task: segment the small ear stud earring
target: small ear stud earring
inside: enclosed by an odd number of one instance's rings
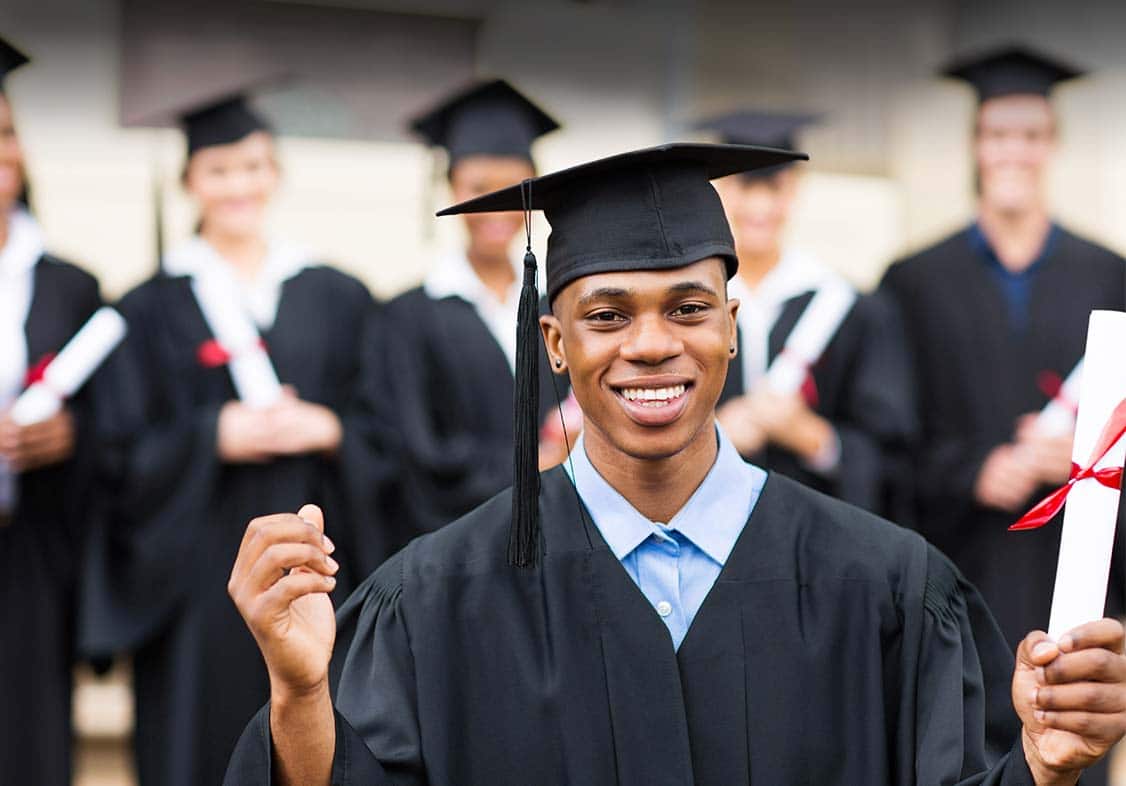
[[[561,368],[563,364],[562,360],[558,359],[555,359],[554,363],[556,368]]]
[[[734,355],[736,351],[736,347],[735,346],[731,346],[730,348],[729,346],[729,353],[733,355]]]

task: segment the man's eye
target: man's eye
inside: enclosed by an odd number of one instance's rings
[[[592,314],[587,318],[593,321],[604,322],[612,322],[620,320],[620,316],[614,312],[610,311],[600,311]]]
[[[701,304],[684,304],[676,308],[673,312],[674,315],[681,316],[686,316],[699,314],[706,311],[707,307]]]

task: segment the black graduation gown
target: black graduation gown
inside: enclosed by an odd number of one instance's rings
[[[294,386],[302,398],[331,407],[341,419],[344,438],[335,457],[307,456],[280,458],[265,464],[224,465],[216,454],[217,417],[222,404],[236,397],[227,367],[205,368],[197,361],[197,348],[212,337],[186,277],[156,276],[127,295],[119,305],[131,332],[106,369],[111,390],[98,414],[108,502],[103,527],[90,559],[84,610],[84,648],[95,653],[133,650],[137,705],[136,749],[141,783],[168,786],[218,783],[245,719],[268,697],[268,681],[257,649],[226,592],[227,579],[248,521],[262,513],[294,511],[308,501],[323,506],[327,529],[342,553],[339,597],[346,597],[360,572],[375,567],[386,555],[379,543],[378,495],[387,469],[371,396],[377,394],[378,380],[371,380],[367,355],[373,352],[373,301],[361,283],[328,267],[309,267],[283,283],[275,324],[262,334],[281,382]]]
[[[828,476],[812,470],[796,454],[774,445],[745,458],[759,465],[787,475],[813,488],[873,512],[902,520],[909,511],[910,475],[902,471],[902,460],[918,429],[906,350],[895,309],[880,296],[861,295],[811,371],[816,395],[811,408],[831,423],[840,438],[841,456],[837,470]],[[786,300],[768,338],[768,364],[777,357],[816,293],[811,291]],[[742,364],[738,358],[731,362],[720,403],[747,393]]]
[[[69,461],[19,475],[16,480],[17,501],[9,527],[0,527],[0,754],[0,782],[53,786],[71,783],[71,700],[74,630],[74,594],[90,477],[91,443],[89,439],[88,397],[82,392],[68,403],[76,425],[76,452]],[[34,266],[32,303],[24,326],[29,366],[60,350],[101,304],[97,281],[90,275],[51,256],[43,256]]]
[[[1039,411],[1049,398],[1037,381],[1045,371],[1064,379],[1084,353],[1089,314],[1092,309],[1122,310],[1126,304],[1126,262],[1121,258],[1058,227],[1052,244],[1034,274],[1027,332],[1011,329],[1001,288],[972,242],[968,228],[889,269],[881,286],[900,304],[913,357],[922,433],[916,463],[919,531],[951,558],[982,593],[1013,647],[1032,629],[1047,627],[1062,517],[1039,530],[1015,533],[1006,530],[1018,516],[977,505],[972,489],[988,452],[1012,438],[1018,416]],[[1115,560],[1108,610],[1122,609],[1121,559]],[[1041,489],[1029,502],[1029,507],[1050,489]]]
[[[512,483],[514,376],[503,351],[472,304],[456,296],[434,299],[417,287],[395,298],[387,305],[383,337],[387,344],[389,406],[402,452],[401,482],[402,520],[409,522],[411,536],[436,529],[462,516]],[[557,405],[556,394],[564,398],[570,389],[566,379],[550,372],[545,350],[540,353],[540,423]],[[546,313],[546,300],[540,310]]]
[[[1008,699],[1013,659],[975,590],[921,537],[771,472],[752,516],[677,652],[662,621],[601,538],[565,473],[558,468],[543,475],[540,506],[546,555],[537,569],[513,569],[504,563],[511,499],[505,492],[453,525],[415,541],[368,579],[339,612],[337,645],[332,670],[337,711],[337,741],[332,782],[338,786],[587,785],[704,786],[818,784],[1032,784],[1022,753],[1010,754],[1020,731]],[[267,706],[253,719],[237,748],[225,781],[229,786],[271,783],[271,746]]]

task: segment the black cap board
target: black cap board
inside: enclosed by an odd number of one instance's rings
[[[719,142],[726,144],[753,145],[791,150],[797,148],[796,135],[801,129],[818,121],[819,115],[807,113],[786,113],[747,110],[727,113],[706,118],[695,124],[695,129],[714,133]],[[752,170],[741,174],[748,180],[762,179],[791,166],[793,161],[774,166]]]
[[[805,154],[756,146],[678,143],[623,153],[527,180],[520,184],[440,210],[438,216],[516,210],[524,212],[530,236],[530,211],[542,210],[551,226],[546,259],[548,295],[552,300],[567,284],[587,275],[612,272],[676,269],[713,256],[723,259],[729,279],[738,267],[733,241],[720,199],[710,181],[725,176],[808,158]],[[536,287],[536,263],[529,237],[518,316],[516,379],[514,407],[515,460],[512,520],[508,553],[510,565],[535,566],[539,558],[537,442],[538,434],[538,293]]]
[[[181,111],[180,120],[187,137],[188,156],[203,148],[234,143],[257,131],[271,131],[271,125],[250,107],[246,95],[237,94],[200,106]]]
[[[696,129],[715,133],[719,141],[726,144],[757,145],[786,149],[794,149],[796,136],[801,129],[815,123],[820,119],[819,115],[808,113],[792,113],[757,111],[748,110],[726,113],[705,118],[694,125]]]
[[[471,155],[511,156],[531,160],[531,145],[537,138],[558,128],[558,122],[504,80],[497,79],[477,83],[443,99],[438,104],[410,122],[410,128],[432,145],[446,148],[451,168],[458,160]]]
[[[5,40],[0,39],[0,91],[2,91],[4,86],[4,81],[9,74],[29,62],[30,58],[21,52]]]
[[[548,295],[552,300],[561,289],[576,278],[598,272],[677,268],[713,255],[728,259],[730,276],[734,274],[736,261],[730,230],[717,195],[709,181],[728,175],[805,159],[805,154],[757,146],[675,143],[616,155],[544,175],[442,210],[437,215],[523,210],[542,210],[551,226],[546,263]]]
[[[1087,72],[1021,45],[1009,45],[975,56],[961,59],[942,69],[942,75],[967,82],[975,89],[979,102],[984,102],[992,98],[1017,94],[1029,94],[1047,97],[1058,83],[1082,76]]]

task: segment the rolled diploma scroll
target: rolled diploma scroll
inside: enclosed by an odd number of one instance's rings
[[[236,295],[233,283],[223,276],[213,275],[200,275],[193,279],[193,291],[214,337],[230,355],[228,369],[235,389],[241,401],[251,407],[262,408],[272,405],[281,397],[282,389],[274,368],[266,351],[263,347],[256,327]]]
[[[1048,633],[1054,640],[1075,626],[1102,618],[1104,610],[1120,492],[1091,479],[1076,483],[1067,498]],[[1122,349],[1126,344],[1126,312],[1093,311],[1090,318],[1072,458],[1076,464],[1083,466],[1089,461],[1101,433],[1118,404],[1126,398],[1126,363],[1122,363]],[[1126,455],[1126,440],[1119,440],[1097,467],[1123,466]]]
[[[124,319],[114,308],[104,307],[96,311],[44,370],[42,380],[34,383],[18,397],[10,412],[13,422],[24,426],[47,420],[59,411],[64,400],[76,393],[126,335],[127,327]]]
[[[1081,359],[1067,377],[1056,396],[1046,404],[1037,417],[1036,426],[1041,433],[1053,436],[1062,436],[1071,432],[1075,426],[1075,402],[1079,401],[1080,385],[1084,363]]]
[[[817,362],[834,336],[855,302],[857,297],[856,292],[844,281],[829,281],[818,290],[787,339],[783,349],[770,365],[765,376],[765,381],[769,388],[778,394],[795,394],[800,391],[812,365]]]

